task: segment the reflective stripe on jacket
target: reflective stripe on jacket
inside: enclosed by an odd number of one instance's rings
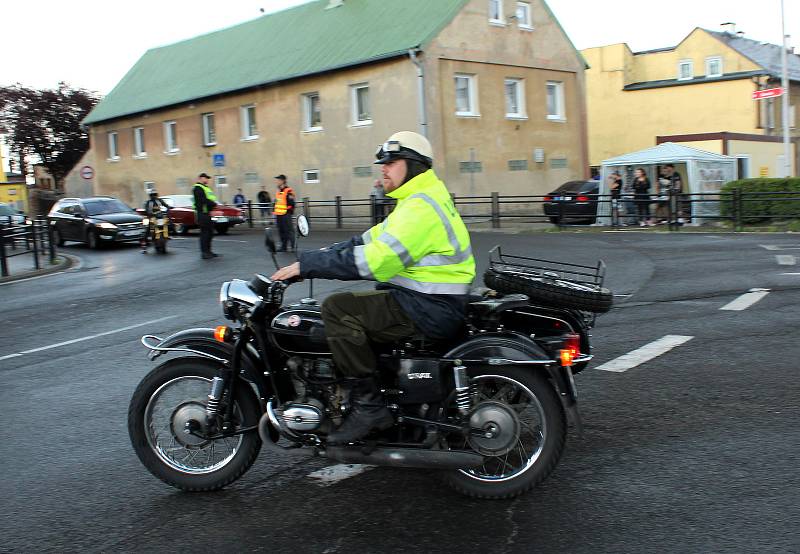
[[[217,199],[214,193],[210,188],[206,186],[201,183],[197,182],[194,186],[199,188],[204,192],[205,198],[215,205],[217,204]],[[208,204],[204,203],[202,207],[203,209],[202,213],[209,213]],[[192,201],[195,211],[200,211],[198,208],[196,199]]]
[[[447,295],[466,295],[475,276],[475,263],[471,248],[469,233],[454,206],[450,194],[432,170],[427,170],[387,195],[398,200],[397,206],[384,222],[373,227],[362,235],[363,245],[354,246],[354,260],[360,276],[364,279],[379,281],[426,294]]]
[[[275,215],[285,215],[288,211],[288,202],[287,198],[290,193],[290,189],[285,188],[282,190],[280,190],[276,193],[275,198],[274,208],[272,213]]]

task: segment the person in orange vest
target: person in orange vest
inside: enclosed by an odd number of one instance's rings
[[[281,243],[280,251],[286,251],[290,248],[294,250],[292,226],[292,217],[294,210],[295,202],[294,191],[286,184],[286,175],[280,174],[275,177],[277,188],[273,210],[275,216]]]

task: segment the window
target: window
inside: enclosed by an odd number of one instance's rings
[[[489,0],[489,22],[491,23],[504,25],[505,23],[503,15],[503,0]]]
[[[723,72],[722,63],[722,59],[717,56],[715,57],[710,57],[705,59],[706,67],[706,77],[717,77],[722,76]]]
[[[322,130],[321,119],[320,100],[319,93],[311,93],[303,95],[304,129],[306,131],[318,131]]]
[[[737,168],[738,179],[750,178],[750,156],[737,154],[736,156]]]
[[[523,29],[532,29],[531,8],[529,2],[517,2],[516,17],[518,26]]]
[[[107,133],[108,141],[108,159],[113,160],[119,160],[118,139],[118,134],[115,130]]]
[[[175,153],[179,151],[177,140],[177,125],[175,121],[168,121],[164,123],[165,151],[167,153]]]
[[[455,79],[456,105],[456,115],[461,116],[475,116],[479,115],[477,106],[476,75],[456,74]]]
[[[522,79],[505,79],[506,118],[526,118],[524,83]]]
[[[246,105],[241,107],[241,118],[242,140],[253,140],[259,138],[256,122],[256,112],[255,105],[251,104],[252,105]]]
[[[547,119],[554,120],[565,120],[564,99],[564,86],[562,82],[548,81],[546,86],[547,94]]]
[[[303,170],[303,182],[312,184],[320,182],[319,170],[315,169],[308,170]]]
[[[144,127],[137,127],[133,129],[134,141],[134,157],[140,157],[138,158],[146,157],[146,153],[144,139]]]
[[[679,62],[678,73],[678,80],[689,80],[693,78],[693,64],[692,60],[682,60]]]
[[[372,123],[369,99],[369,87],[365,84],[351,86],[352,121],[354,125],[366,125]]]
[[[214,113],[206,113],[202,115],[203,144],[203,145],[208,146],[216,145],[216,141],[215,120]]]

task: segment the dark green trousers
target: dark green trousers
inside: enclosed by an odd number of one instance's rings
[[[413,322],[388,291],[371,291],[367,292],[349,292],[333,294],[323,302],[321,315],[325,324],[326,335],[336,364],[339,370],[346,378],[362,378],[372,376],[376,370],[377,360],[370,343],[389,343],[417,334]]]

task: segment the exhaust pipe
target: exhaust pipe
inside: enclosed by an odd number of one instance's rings
[[[260,418],[258,426],[258,432],[264,447],[271,452],[280,455],[295,457],[310,457],[315,455],[315,449],[304,447],[292,447],[288,448],[278,445],[277,442],[281,436],[280,432],[283,431],[275,414],[270,400],[267,404],[267,412]]]
[[[362,447],[327,447],[324,451],[320,451],[320,455],[343,463],[366,464],[380,466],[431,469],[467,469],[477,467],[484,463],[484,457],[476,453],[405,448],[375,448],[367,454]]]

